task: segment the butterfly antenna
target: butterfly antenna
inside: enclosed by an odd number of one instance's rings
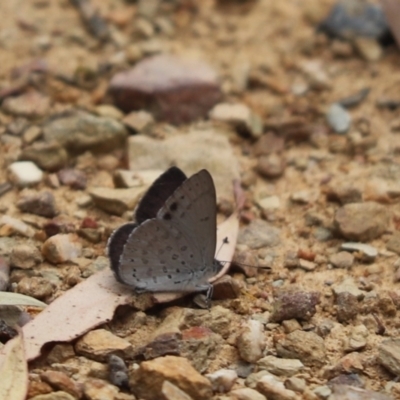
[[[217,258],[218,255],[224,245],[229,244],[229,240],[228,237],[225,237],[222,242],[217,252],[216,253],[215,259],[216,258]]]

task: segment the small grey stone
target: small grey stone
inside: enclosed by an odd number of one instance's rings
[[[239,231],[238,244],[247,245],[251,249],[258,249],[264,247],[271,247],[279,244],[280,240],[280,230],[274,227],[268,223],[260,219],[251,222],[247,227],[243,228]]]
[[[281,357],[285,358],[298,359],[307,366],[321,366],[325,363],[326,352],[324,340],[319,336],[313,332],[307,332],[299,330],[296,330],[277,340],[276,345],[277,354]]]
[[[335,223],[342,236],[350,240],[363,241],[373,240],[381,236],[385,232],[388,227],[390,219],[390,213],[387,207],[373,202],[366,202],[364,203],[356,203],[348,204],[338,209],[335,215]]]
[[[70,153],[78,154],[87,150],[96,151],[105,151],[109,152],[113,149],[124,146],[128,135],[128,132],[121,122],[115,120],[110,118],[100,117],[80,111],[74,114],[51,119],[43,127],[44,137],[47,142],[56,142],[67,149]]]
[[[299,360],[295,359],[287,359],[279,358],[272,356],[266,356],[257,361],[257,365],[258,365],[260,369],[264,369],[273,374],[278,376],[282,376],[289,377],[296,374],[304,368],[304,365]]]
[[[26,160],[31,161],[35,163],[44,170],[49,171],[55,171],[65,166],[68,160],[68,156],[67,152],[62,145],[56,142],[46,143],[42,142],[38,142],[24,148],[20,156],[20,160]]]
[[[331,255],[329,259],[330,263],[335,267],[340,268],[347,269],[351,268],[354,262],[354,256],[350,253],[346,251],[341,251],[341,252]]]
[[[327,113],[327,119],[328,123],[333,130],[337,133],[346,133],[350,127],[351,121],[351,117],[349,113],[342,106],[337,103],[333,103],[330,107]]]
[[[378,362],[392,373],[395,375],[400,375],[400,338],[395,338],[393,339],[389,339],[382,341],[378,349]]]
[[[36,193],[29,190],[21,193],[20,197],[17,202],[17,207],[23,212],[31,213],[37,215],[50,218],[56,216],[58,212],[56,206],[54,197],[52,193],[48,191],[44,191]]]

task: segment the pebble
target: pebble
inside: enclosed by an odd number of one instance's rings
[[[111,214],[120,216],[124,214],[127,210],[133,210],[142,196],[144,192],[144,187],[138,188],[119,189],[105,188],[94,188],[90,189],[89,193],[95,205],[102,210],[106,212]]]
[[[49,298],[53,293],[56,286],[45,278],[39,277],[32,276],[34,277],[28,276],[30,277],[25,277],[21,279],[18,283],[16,287],[17,292],[40,300],[44,300]]]
[[[346,385],[334,385],[332,388],[332,395],[328,398],[331,400],[393,400],[393,398],[386,395],[380,392],[376,392]]]
[[[368,3],[357,3],[357,7],[354,7],[355,4],[344,2],[335,3],[326,19],[320,24],[319,29],[325,32],[330,36],[338,37],[343,39],[347,39],[357,37],[368,37],[378,39],[385,37],[389,32],[389,27],[384,13],[382,9],[379,5]]]
[[[372,38],[362,37],[358,37],[352,40],[354,47],[362,58],[367,61],[376,61],[380,60],[383,56],[384,52],[382,47],[376,40]]]
[[[233,397],[232,400],[267,400],[267,398],[263,395],[257,391],[251,388],[241,388],[239,389],[231,390],[230,395]]]
[[[396,338],[390,338],[392,339],[387,339],[381,342],[381,343],[378,347],[378,363],[384,367],[396,376],[400,374],[400,339]]]
[[[395,252],[396,254],[400,254],[400,233],[398,232],[394,232],[390,237],[386,245],[387,250]]]
[[[81,255],[82,251],[82,246],[79,240],[77,240],[76,236],[72,234],[57,234],[52,236],[45,241],[42,247],[42,254],[44,258],[53,264],[61,264],[67,261],[73,260]]]
[[[147,188],[165,171],[161,170],[145,170],[141,171],[123,170],[116,170],[113,177],[114,183],[116,187],[121,188],[130,188],[143,186]]]
[[[270,322],[281,322],[285,320],[297,319],[309,321],[316,312],[316,305],[320,303],[320,294],[317,292],[289,291],[281,291],[274,297],[273,308],[270,318]]]
[[[306,271],[313,271],[317,267],[317,263],[308,260],[302,259],[300,258],[299,260],[298,267]]]
[[[213,283],[213,290],[212,299],[218,300],[229,299],[234,299],[239,297],[241,290],[241,286],[239,281],[235,279],[228,275],[224,275]]]
[[[42,181],[43,177],[43,172],[33,162],[29,161],[19,161],[13,163],[9,165],[8,169],[10,174],[10,180],[18,186],[22,187],[34,185]]]
[[[104,329],[96,329],[87,333],[78,340],[75,345],[75,352],[78,354],[100,362],[105,362],[111,354],[117,354],[127,356],[133,356],[133,347],[128,341],[113,334],[109,331]]]
[[[154,126],[155,122],[153,116],[149,112],[142,110],[138,111],[133,111],[128,114],[123,118],[122,122],[129,128],[134,131],[132,132],[145,134],[149,132]]]
[[[165,380],[162,385],[161,392],[162,396],[163,394],[163,399],[168,400],[193,400],[193,398],[187,394],[178,387],[167,380]]]
[[[324,364],[326,356],[326,352],[324,340],[319,336],[313,332],[308,332],[297,330],[290,333],[283,337],[278,338],[276,342],[276,350],[279,357],[293,359],[298,359],[307,366],[320,366]]]
[[[82,394],[82,391],[79,385],[67,375],[65,373],[57,371],[53,371],[49,370],[41,373],[40,376],[41,380],[47,383],[56,390],[60,390],[70,394],[75,398],[80,398]]]
[[[144,109],[151,110],[153,115],[156,119],[174,124],[178,124],[190,122],[206,116],[208,112],[221,98],[221,92],[216,74],[213,69],[204,63],[181,59],[171,55],[157,55],[138,62],[132,70],[118,73],[112,78],[109,87],[109,91],[116,105],[125,112]]]
[[[6,215],[3,215],[0,219],[0,225],[3,225],[3,228],[10,231],[8,236],[11,236],[12,233],[17,233],[23,236],[30,237],[30,238],[34,236],[35,234],[35,230],[31,227],[20,220]]]
[[[46,171],[56,171],[63,167],[67,164],[68,160],[68,154],[64,147],[59,144],[60,143],[54,142],[49,143],[43,142],[36,142],[31,145],[24,148],[21,153],[20,158],[22,160],[32,161],[36,164],[42,169]]]
[[[378,238],[387,230],[390,220],[390,213],[387,207],[373,202],[366,202],[364,203],[357,203],[347,204],[337,210],[335,216],[335,224],[341,235],[347,239],[364,242]]]
[[[349,278],[344,279],[341,283],[333,285],[332,288],[335,295],[339,295],[341,293],[345,293],[347,292],[351,294],[357,298],[358,300],[362,300],[365,296],[365,292],[359,289],[353,278],[349,277]]]
[[[254,363],[262,357],[263,351],[265,347],[265,343],[263,329],[263,324],[260,322],[252,319],[244,323],[241,330],[236,343],[240,356],[244,360],[250,363]]]
[[[285,146],[285,141],[283,137],[279,136],[272,132],[268,132],[260,137],[255,144],[253,148],[254,154],[257,156],[263,155],[267,155],[273,153],[279,153],[283,151]]]
[[[368,330],[366,326],[362,324],[361,324],[351,328],[350,334],[348,338],[348,342],[345,348],[345,352],[357,351],[361,350],[366,347],[367,343],[367,339],[369,334]]]
[[[100,117],[81,111],[69,115],[64,115],[57,118],[52,118],[47,121],[43,128],[44,137],[47,142],[56,142],[71,153],[78,154],[87,150],[109,152],[114,149],[124,147],[128,133],[126,129],[122,123],[112,118]]]
[[[167,170],[171,165],[175,165],[184,171],[187,176],[197,173],[200,169],[205,168],[210,172],[213,178],[217,192],[217,199],[222,198],[233,201],[232,181],[239,178],[239,169],[237,159],[233,152],[232,148],[228,139],[224,134],[218,132],[217,128],[211,129],[206,128],[201,130],[193,129],[187,134],[177,134],[167,138],[162,141],[147,137],[143,135],[134,135],[129,138],[129,161],[130,169],[134,171],[139,171],[155,169]],[[153,156],[157,153],[157,157]],[[207,157],[203,156],[207,153]]]
[[[76,400],[76,398],[71,395],[70,394],[63,391],[57,391],[45,394],[40,394],[30,398],[30,400]]]
[[[57,174],[59,180],[62,185],[68,186],[73,189],[82,190],[86,188],[87,182],[86,174],[76,169],[68,168],[60,170]]]
[[[101,379],[97,379],[85,378],[83,385],[83,390],[84,398],[88,400],[135,400],[134,396],[130,394],[120,393],[117,387],[113,385],[107,383]]]
[[[350,203],[362,203],[362,193],[360,189],[354,186],[354,184],[350,184],[344,183],[336,182],[330,185],[326,194],[328,199],[334,201],[339,201],[342,205]]]
[[[313,393],[318,396],[319,399],[328,399],[332,392],[328,385],[320,385],[315,388],[314,387]]]
[[[41,254],[37,247],[31,244],[27,243],[18,244],[12,248],[10,256],[10,266],[25,269],[30,269],[41,263],[43,259]]]
[[[348,292],[343,292],[336,295],[336,316],[338,321],[342,323],[348,322],[354,319],[358,314],[360,309],[357,297],[352,294]]]
[[[329,108],[327,114],[327,121],[330,127],[337,133],[341,134],[345,133],[349,130],[351,123],[351,116],[346,110],[346,109],[337,103],[333,103]]]
[[[225,103],[219,103],[208,113],[211,120],[228,123],[235,128],[238,133],[248,135],[254,138],[260,137],[263,132],[263,128],[261,118],[257,115],[253,113],[247,105],[239,103],[235,104]]]
[[[290,377],[300,372],[304,367],[300,360],[294,359],[287,359],[279,358],[272,356],[267,356],[258,360],[257,364],[260,369],[264,369],[274,375],[279,376]]]
[[[0,292],[2,291],[6,291],[9,285],[9,279],[10,267],[8,263],[3,259],[5,258],[0,257]]]
[[[350,253],[346,251],[342,251],[334,254],[329,257],[329,261],[334,267],[338,268],[349,269],[353,266],[354,262],[354,256]]]
[[[264,375],[257,383],[256,388],[269,399],[290,400],[300,400],[301,398],[294,392],[290,390],[285,388],[284,384],[276,379],[273,375]]]
[[[233,386],[238,377],[236,371],[229,369],[221,369],[209,374],[204,375],[210,380],[214,392],[223,393],[229,392]]]
[[[118,387],[127,389],[129,388],[128,369],[123,359],[115,354],[111,354],[108,359],[109,373],[109,379],[111,383]]]
[[[305,379],[300,378],[296,377],[289,377],[289,378],[285,380],[285,387],[290,390],[301,393],[305,391],[306,387],[306,383]]]
[[[362,243],[351,242],[341,243],[340,249],[346,251],[355,251],[361,253],[364,260],[370,262],[375,260],[378,254],[378,250],[374,247],[370,245]]]
[[[124,116],[124,114],[117,108],[111,105],[107,104],[102,104],[97,106],[96,106],[95,110],[98,115],[102,117],[105,117],[117,120],[121,120]]]
[[[263,155],[258,158],[257,169],[261,176],[271,179],[281,177],[286,167],[286,162],[283,156],[275,153],[268,155]]]
[[[275,196],[271,196],[265,197],[259,200],[257,200],[257,204],[261,209],[266,211],[275,210],[281,208],[281,205],[279,197],[274,195]]]
[[[31,91],[21,95],[13,97],[8,97],[3,101],[2,106],[3,111],[7,113],[12,114],[18,116],[22,116],[30,118],[43,117],[47,115],[50,107],[50,101],[49,97],[43,95],[36,91]]]
[[[210,381],[195,370],[186,358],[173,356],[166,356],[157,358],[153,360],[142,362],[138,369],[132,371],[130,375],[130,386],[135,395],[139,398],[145,398],[149,400],[157,400],[161,398],[161,394],[163,382],[167,380],[176,386],[190,396],[195,400],[207,400],[212,398],[212,386]]]
[[[238,244],[247,246],[251,249],[259,249],[265,247],[272,247],[280,243],[280,231],[279,229],[260,219],[258,219],[253,221],[246,227],[240,229],[238,239]]]
[[[49,218],[55,217],[58,213],[58,212],[53,194],[49,191],[34,192],[30,190],[25,190],[20,193],[20,196],[16,204],[19,209],[23,212],[29,213]]]

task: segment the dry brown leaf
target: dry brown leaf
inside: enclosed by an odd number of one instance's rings
[[[28,368],[25,356],[22,336],[18,335],[7,343],[0,351],[0,399],[25,400],[28,388]]]
[[[55,341],[70,341],[78,337],[93,328],[110,320],[113,316],[116,307],[120,305],[129,303],[132,294],[132,290],[118,283],[115,279],[111,270],[107,269],[93,275],[73,288],[58,298],[33,320],[24,326],[23,329],[27,359],[31,360],[39,356],[42,346],[47,343]]]
[[[139,309],[144,310],[157,303],[168,302],[186,295],[182,293],[150,293],[137,296],[129,288],[118,283],[115,279],[111,270],[107,269],[95,274],[68,291],[58,298],[34,319],[23,327],[26,354],[27,360],[31,360],[39,356],[43,345],[47,343],[70,341],[92,329],[111,320],[115,310],[120,305],[129,304]],[[212,281],[223,275],[228,269],[234,253],[239,227],[238,215],[239,209],[225,221],[218,226],[217,239],[217,245],[218,259],[226,262],[223,269]],[[236,184],[235,191],[238,208],[241,209],[243,194]],[[223,239],[227,238],[227,242]]]

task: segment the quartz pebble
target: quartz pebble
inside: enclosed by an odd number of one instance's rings
[[[60,264],[74,259],[80,256],[82,251],[82,246],[79,240],[77,240],[76,236],[71,234],[57,234],[52,236],[45,241],[42,247],[42,253],[45,259],[54,264]]]
[[[242,330],[238,337],[237,341],[237,345],[239,353],[242,359],[248,362],[255,362],[261,358],[265,345],[263,334],[263,325],[258,321],[254,320],[250,320],[242,326]]]
[[[346,133],[350,127],[351,121],[351,117],[349,113],[340,105],[334,102],[330,107],[327,113],[327,120],[331,128],[337,133]]]
[[[230,391],[238,377],[236,372],[234,370],[226,369],[221,369],[205,376],[211,381],[214,392],[225,393]]]
[[[43,177],[43,173],[33,162],[29,161],[19,161],[13,163],[9,165],[8,169],[10,174],[10,179],[17,185],[21,187],[34,185],[42,181]]]

